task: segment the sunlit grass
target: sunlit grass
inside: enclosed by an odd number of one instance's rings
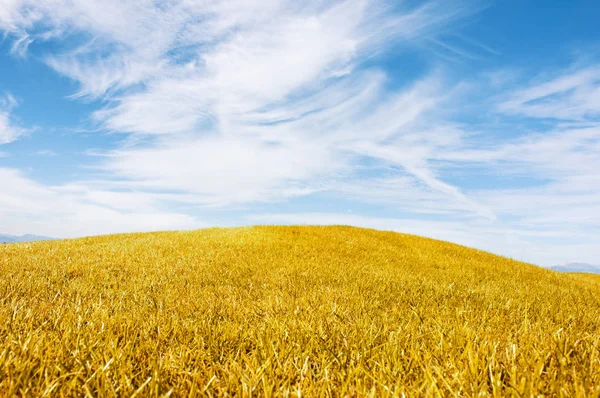
[[[408,235],[345,227],[258,227],[111,236],[62,241],[4,245],[0,247],[0,395],[45,396],[194,396],[198,395],[381,396],[600,396],[600,284],[588,276],[561,274],[452,244]]]
[[[571,273],[568,275],[576,276],[582,279],[585,279],[596,282],[596,283],[600,283],[600,274],[582,273]]]

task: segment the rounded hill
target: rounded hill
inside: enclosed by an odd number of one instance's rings
[[[239,228],[101,236],[83,239],[0,245],[0,395],[5,395],[182,396],[206,395],[331,396],[539,396],[598,396],[600,392],[600,283],[586,276],[563,274],[450,243],[409,235],[348,227],[264,226]]]

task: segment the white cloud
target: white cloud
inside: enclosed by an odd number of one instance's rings
[[[292,146],[283,143],[271,144],[250,141],[217,138],[164,144],[158,147],[143,149],[122,150],[112,154],[106,167],[118,175],[130,178],[134,187],[143,187],[149,189],[163,189],[200,194],[199,200],[205,204],[223,204],[265,201],[284,198],[295,193],[307,183],[321,175],[329,175],[339,167],[338,160],[325,148],[309,143],[297,143]]]
[[[440,102],[444,88],[437,77],[428,78],[398,94],[386,94],[385,76],[378,70],[359,71],[362,61],[382,50],[390,42],[413,40],[423,34],[434,35],[436,29],[470,11],[466,8],[426,2],[416,8],[392,9],[388,2],[361,0],[327,1],[303,5],[290,1],[247,2],[243,1],[182,1],[158,5],[151,1],[99,3],[85,0],[67,6],[61,0],[21,1],[0,22],[32,40],[61,40],[75,31],[85,43],[45,59],[51,68],[81,83],[77,96],[105,97],[108,106],[94,115],[112,131],[160,137],[141,145],[110,152],[102,168],[139,190],[181,192],[183,202],[192,194],[200,203],[213,205],[280,200],[327,189],[335,191],[337,178],[355,173],[354,163],[371,154],[362,141],[380,145],[389,138],[411,140],[410,129]],[[421,150],[403,151],[410,159],[381,159],[400,166],[435,190],[475,212],[489,216],[455,188],[436,178],[425,157],[432,141],[448,141],[445,137],[423,134]]]
[[[0,231],[18,235],[34,232],[38,234],[56,237],[71,237],[121,232],[200,228],[202,224],[189,215],[161,210],[157,207],[159,201],[146,194],[142,194],[95,190],[85,186],[46,186],[33,181],[14,169],[0,168],[0,184],[3,188],[0,192]]]
[[[28,34],[23,34],[23,36],[16,40],[14,42],[11,48],[11,54],[15,55],[19,57],[25,57],[26,54],[29,46],[33,41],[34,40],[30,38]]]
[[[12,110],[18,105],[16,100],[11,94],[7,94],[3,97],[0,97],[0,145],[9,143],[14,141],[24,134],[29,131],[16,125],[11,115]]]
[[[485,206],[500,217],[515,219],[514,224],[524,227],[533,227],[546,230],[577,231],[583,240],[590,235],[586,228],[600,228],[600,219],[595,215],[600,214],[600,151],[600,124],[583,128],[558,126],[550,132],[528,134],[511,140],[498,141],[487,149],[474,149],[462,147],[439,151],[437,158],[454,168],[461,168],[472,175],[474,170],[483,178],[490,182],[498,182],[498,188],[476,188],[469,190],[470,197]]]
[[[578,69],[555,76],[549,80],[535,83],[525,88],[520,89],[510,95],[499,107],[501,111],[539,118],[546,118],[570,120],[577,120],[596,119],[600,117],[600,66],[592,66],[587,68]]]

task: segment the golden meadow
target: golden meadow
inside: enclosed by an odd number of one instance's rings
[[[541,268],[448,243],[407,235],[346,227],[255,227],[122,235],[0,246],[0,396],[145,396],[460,396],[529,397],[533,396],[600,397],[600,279],[585,275],[558,274]]]

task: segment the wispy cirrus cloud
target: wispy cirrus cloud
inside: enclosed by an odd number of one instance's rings
[[[17,234],[24,234],[34,231],[52,236],[63,237],[72,237],[122,232],[198,228],[203,225],[193,217],[186,214],[161,209],[159,196],[153,197],[144,193],[138,194],[130,192],[107,191],[83,185],[73,185],[50,186],[34,182],[18,170],[0,167],[0,182],[2,182],[2,190],[0,194],[0,221],[3,228]]]
[[[600,65],[591,66],[567,71],[515,91],[504,101],[499,106],[500,111],[531,117],[580,121],[593,120],[599,121],[600,115]]]
[[[317,77],[346,70],[359,57],[365,57],[381,50],[381,43],[412,38],[472,11],[468,7],[427,1],[415,8],[394,11],[389,2],[377,0],[322,1],[302,4],[287,0],[252,2],[238,0],[216,1],[160,1],[144,0],[132,2],[83,0],[74,3],[66,0],[11,0],[0,15],[0,27],[16,37],[15,44],[17,49],[24,40],[64,39],[79,34],[78,45],[70,45],[70,51],[46,57],[49,65],[82,84],[79,95],[101,96],[107,91],[165,78],[197,77],[193,80],[209,80],[209,85],[247,97],[284,95],[290,90]],[[189,73],[194,65],[196,70]]]
[[[389,43],[409,43],[425,34],[432,35],[452,21],[470,13],[473,9],[428,1],[414,7],[397,7],[387,2],[363,0],[330,1],[302,4],[290,1],[250,2],[237,1],[105,2],[82,1],[68,6],[59,0],[33,1],[12,2],[12,10],[0,18],[7,31],[36,40],[62,41],[75,34],[80,44],[67,46],[60,55],[44,56],[49,67],[81,84],[76,96],[101,97],[107,102],[105,108],[95,113],[93,117],[111,131],[149,138],[141,145],[123,148],[108,154],[102,166],[111,180],[126,181],[138,190],[178,192],[195,195],[199,203],[214,205],[280,200],[335,188],[335,179],[355,173],[353,164],[370,155],[360,148],[367,130],[372,131],[371,141],[378,142],[400,134],[436,102],[435,76],[397,94],[387,94],[385,74],[374,67],[364,71],[361,64],[385,49]],[[427,175],[426,183],[469,203],[457,190],[437,180],[422,159],[413,161],[409,173]],[[409,160],[397,164],[406,168]]]
[[[112,131],[137,135],[158,137],[144,147],[119,150],[109,155],[104,168],[120,178],[129,178],[133,186],[184,191],[206,196],[201,202],[227,204],[233,202],[271,201],[321,190],[340,174],[353,174],[353,163],[374,153],[366,150],[364,131],[370,130],[369,145],[405,134],[408,126],[439,101],[441,87],[435,88],[437,77],[427,78],[400,94],[386,94],[385,76],[375,69],[362,71],[360,66],[365,60],[383,50],[388,43],[414,40],[424,34],[435,35],[436,29],[470,12],[467,7],[455,7],[429,2],[413,8],[393,9],[386,1],[346,0],[301,5],[283,1],[251,4],[246,2],[172,2],[158,9],[154,3],[141,2],[135,6],[113,4],[112,12],[103,12],[103,6],[83,2],[67,13],[53,14],[49,7],[39,6],[45,19],[52,21],[60,32],[72,29],[85,32],[93,39],[65,54],[47,59],[50,66],[82,84],[78,95],[107,96],[107,107],[93,116]],[[424,158],[414,149],[394,158],[394,162],[435,189],[488,217],[494,217],[464,196],[459,189],[437,179]],[[121,19],[108,18],[118,8]],[[104,17],[81,24],[97,15]],[[160,32],[160,38],[153,38],[154,32]]]
[[[29,130],[19,126],[15,121],[11,114],[11,113],[18,104],[17,100],[10,94],[5,94],[4,96],[0,96],[0,145],[12,142],[28,132]]]

